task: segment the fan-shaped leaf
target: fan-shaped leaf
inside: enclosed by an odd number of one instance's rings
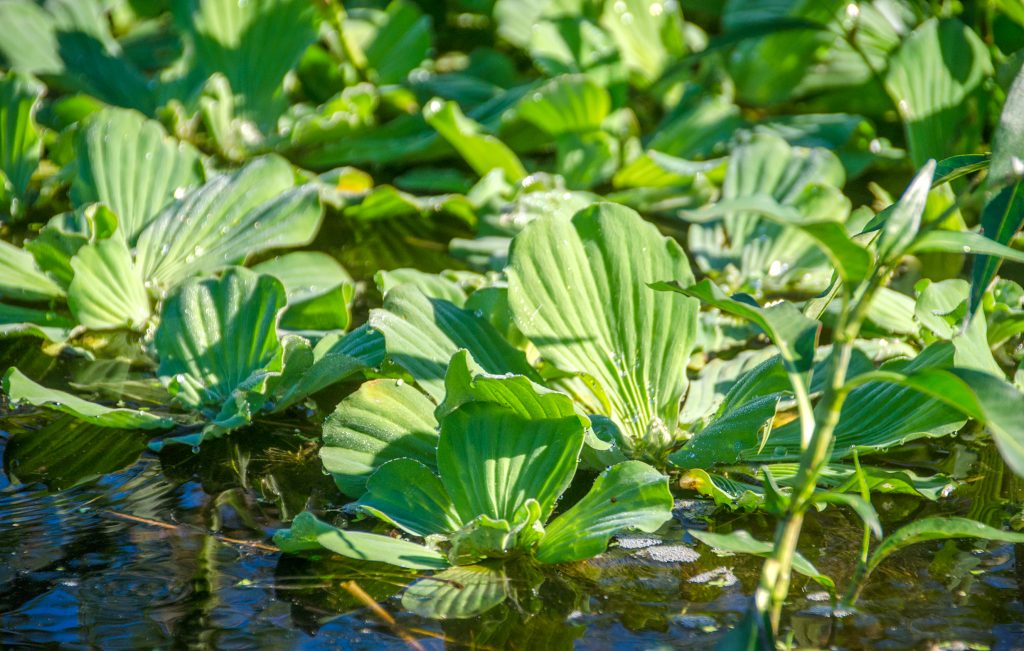
[[[552,136],[575,132],[582,132],[599,129],[611,110],[611,99],[606,89],[587,76],[581,75],[566,75],[552,79],[539,89],[521,100],[517,110],[521,117]]]
[[[656,455],[674,440],[680,400],[687,384],[685,369],[696,339],[697,301],[651,291],[646,284],[666,278],[693,279],[686,256],[676,243],[661,236],[653,225],[645,223],[633,210],[612,204],[599,204],[577,214],[571,221],[557,216],[542,217],[528,225],[513,241],[509,271],[509,302],[517,326],[540,351],[543,357],[565,371],[592,375],[609,398],[610,416],[626,437],[619,445],[640,455],[649,450]]]
[[[462,523],[440,479],[425,465],[412,459],[398,458],[381,465],[366,482],[366,493],[354,504],[359,508],[416,536],[424,537],[434,534],[449,534],[460,528]]]
[[[345,330],[350,324],[349,306],[354,292],[354,283],[351,277],[334,258],[327,254],[314,251],[300,251],[280,256],[254,266],[254,270],[261,273],[272,275],[280,280],[285,288],[288,305],[281,319],[280,326],[285,329],[300,331],[313,330]]]
[[[464,405],[442,419],[437,454],[437,462],[441,478],[462,520],[467,522],[481,515],[497,520],[514,521],[518,511],[528,499],[535,499],[541,507],[541,521],[549,515],[556,500],[568,486],[575,472],[584,437],[584,425],[576,415],[557,419],[533,419],[525,417],[510,408],[491,403],[475,402]]]
[[[64,297],[63,289],[39,269],[35,260],[29,252],[0,239],[0,297],[22,300],[45,300]]]
[[[24,202],[31,177],[38,165],[42,152],[42,141],[35,120],[35,114],[45,88],[30,77],[11,71],[0,78],[0,197],[10,194],[20,202]],[[11,205],[11,212],[18,215],[21,210],[21,206]]]
[[[648,465],[638,461],[626,461],[611,467],[599,475],[589,493],[575,505],[548,524],[537,551],[537,559],[546,563],[565,563],[592,557],[604,551],[612,535],[632,529],[650,533],[655,531],[671,518],[673,499],[669,490],[667,477]]]
[[[940,159],[963,150],[957,146],[960,134],[970,113],[967,99],[979,86],[986,75],[991,73],[992,67],[986,47],[976,33],[957,20],[940,20],[933,18],[924,22],[905,40],[890,61],[885,79],[885,86],[905,123],[911,154],[915,165],[921,166],[930,158]]]
[[[323,429],[323,444],[320,454],[325,469],[332,474],[341,491],[356,498],[366,490],[366,479],[381,465],[394,459],[407,458],[418,461],[432,468],[436,467],[437,423],[433,414],[435,405],[416,388],[395,380],[381,379],[367,382],[337,405],[334,412],[326,419]]]
[[[76,141],[76,175],[72,184],[71,197],[77,205],[95,202],[103,203],[117,215],[122,233],[129,243],[134,243],[142,231],[166,205],[203,182],[203,171],[199,154],[193,147],[168,136],[162,125],[131,110],[109,108],[93,116]]]
[[[498,374],[510,372],[535,378],[536,374],[527,362],[524,354],[507,343],[488,322],[469,311],[460,309],[445,300],[427,298],[416,286],[406,284],[393,288],[385,297],[384,308],[370,311],[369,325],[383,334],[388,356],[413,376],[421,387],[438,403],[445,397],[444,376],[451,357],[460,349],[468,350],[476,363],[488,372]]]
[[[119,232],[110,237],[81,247],[70,261],[74,276],[67,290],[69,307],[80,324],[92,330],[103,330],[125,328],[144,330],[151,314],[151,307],[142,276],[132,258],[128,247]]]
[[[480,565],[467,565],[448,569],[432,576],[419,579],[410,586],[403,595],[402,604],[405,609],[420,616],[435,619],[461,619],[474,617],[504,602],[510,593],[509,579],[501,568],[493,568]]]
[[[303,245],[309,242],[317,232],[323,214],[315,188],[311,186],[294,187],[294,174],[290,165],[281,158],[271,156],[255,160],[237,172],[215,178],[177,202],[170,205],[143,231],[138,240],[137,259],[146,279],[167,290],[191,275],[211,272],[245,259],[248,255],[269,249]]]
[[[213,407],[215,412],[234,398],[236,393],[259,392],[271,372],[281,371],[283,349],[277,337],[276,323],[279,312],[285,304],[284,289],[276,279],[241,268],[231,268],[219,279],[190,280],[180,286],[165,302],[155,337],[155,345],[160,358],[159,377],[179,402],[193,409]]]

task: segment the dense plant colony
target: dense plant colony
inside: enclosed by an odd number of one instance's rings
[[[814,1],[689,3],[672,0],[453,0],[447,3],[268,0],[0,0],[0,329],[6,358],[86,356],[97,371],[66,386],[41,385],[38,363],[7,369],[2,389],[10,405],[56,410],[95,426],[146,431],[154,449],[182,443],[201,456],[204,443],[269,419],[316,423],[321,463],[350,502],[345,514],[303,512],[273,538],[284,553],[323,551],[437,574],[413,583],[402,598],[408,608],[437,617],[470,617],[511,597],[503,562],[534,568],[591,558],[627,529],[653,533],[672,518],[673,493],[702,496],[722,509],[760,510],[778,520],[774,541],[758,541],[744,531],[691,533],[711,546],[766,558],[748,617],[722,642],[723,648],[774,648],[793,571],[810,576],[848,606],[877,563],[905,545],[929,539],[968,537],[1024,542],[1004,522],[922,518],[884,536],[870,495],[891,490],[937,500],[958,478],[892,463],[910,442],[958,436],[972,446],[994,444],[1009,470],[1024,477],[1024,289],[1018,284],[1024,202],[1024,11],[1017,2]],[[863,547],[846,596],[797,551],[803,521],[821,508],[849,509],[864,521]]]

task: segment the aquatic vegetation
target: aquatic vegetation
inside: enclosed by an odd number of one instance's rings
[[[353,579],[317,582],[337,612],[398,602],[411,616],[450,621],[439,629],[382,619],[398,639],[462,631],[469,646],[571,645],[615,600],[631,603],[627,634],[702,635],[694,645],[771,650],[788,635],[807,648],[843,644],[815,636],[792,586],[795,572],[813,582],[831,626],[856,626],[837,614],[865,606],[882,565],[918,542],[968,540],[1019,543],[1024,473],[1024,294],[1021,272],[1024,213],[1024,15],[1012,2],[915,4],[897,0],[692,3],[657,0],[422,2],[413,0],[0,0],[0,442],[5,480],[61,494],[87,490],[136,463],[204,503],[194,591],[205,600],[197,621],[212,622],[217,544],[279,554],[282,581],[293,566]],[[980,561],[949,542],[930,565],[931,577],[967,582]],[[728,606],[697,614],[688,607],[717,590],[733,590]],[[842,518],[846,535],[805,544]],[[162,526],[149,510],[115,515]],[[704,549],[734,553],[726,568]],[[313,631],[332,619],[315,607]]]

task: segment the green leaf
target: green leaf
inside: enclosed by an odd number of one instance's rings
[[[331,385],[341,381],[365,369],[378,367],[383,363],[385,354],[383,337],[377,332],[364,325],[345,335],[335,333],[322,338],[312,350],[311,364],[295,382],[278,392],[277,410],[281,410]]]
[[[52,311],[35,309],[0,303],[0,338],[24,335],[40,337],[49,341],[61,343],[66,341],[71,336],[76,324],[74,320]]]
[[[917,174],[892,209],[882,227],[877,242],[878,259],[882,262],[892,264],[909,249],[917,237],[935,171],[935,161],[928,161]]]
[[[584,424],[578,416],[541,419],[525,417],[510,408],[491,403],[473,402],[460,407],[442,419],[437,452],[437,461],[441,479],[462,521],[467,522],[482,514],[496,520],[515,521],[515,515],[528,499],[534,499],[540,504],[542,521],[549,516],[556,500],[566,489],[574,476],[584,437]]]
[[[283,552],[292,554],[323,549],[360,561],[381,562],[417,570],[439,570],[447,568],[448,564],[441,554],[427,547],[387,536],[339,529],[320,520],[308,512],[302,512],[294,519],[291,527],[277,531],[274,536],[274,542]]]
[[[988,183],[995,188],[1000,184],[1011,182],[1019,182],[1024,175],[1024,70],[1020,70],[1009,90],[992,140],[992,159]]]
[[[0,53],[13,70],[29,74],[56,75],[64,71],[64,63],[61,58],[56,35],[57,26],[51,14],[34,2],[22,0],[0,0],[0,24],[5,26],[5,37],[0,43]]]
[[[363,383],[358,390],[342,400],[323,424],[323,443],[320,454],[325,469],[332,474],[340,490],[347,495],[358,498],[366,489],[366,480],[375,470],[388,461],[401,458],[414,459],[432,468],[436,466],[437,424],[433,414],[435,405],[417,389],[398,380],[380,379]]]
[[[868,379],[882,376],[867,374],[864,379],[866,383],[853,389],[845,400],[834,435],[833,460],[850,455],[854,449],[865,451],[884,450],[917,438],[947,435],[959,429],[965,421],[960,412],[932,396],[923,394],[917,389]],[[789,460],[799,457],[801,439],[800,422],[797,420],[774,429],[765,449],[760,453],[754,448],[749,448],[739,456],[749,461]],[[947,369],[953,365],[953,346],[947,342],[941,342],[925,348],[917,357],[910,360],[897,360],[886,363],[879,370],[909,376],[926,370]],[[871,414],[872,418],[865,418],[864,414]]]
[[[621,444],[638,455],[649,451],[657,456],[674,441],[680,401],[687,388],[686,367],[696,340],[697,301],[651,291],[646,284],[665,278],[679,278],[686,284],[693,278],[685,254],[675,242],[664,237],[631,209],[603,202],[578,213],[570,220],[556,216],[541,217],[530,224],[513,240],[509,270],[509,302],[516,325],[548,361],[564,371],[592,376],[609,399],[609,415],[625,436]]]
[[[0,298],[10,298],[18,300],[39,301],[64,297],[63,289],[39,269],[35,260],[29,252],[0,239]]]
[[[975,538],[1005,542],[1024,543],[1024,533],[1012,533],[993,528],[979,522],[967,518],[951,516],[942,516],[919,519],[899,529],[886,537],[872,553],[868,561],[867,571],[871,572],[884,560],[892,554],[910,545],[925,541],[962,538]]]
[[[118,230],[118,219],[109,209],[100,204],[93,204],[53,216],[40,231],[37,237],[25,242],[24,248],[32,254],[40,268],[66,289],[72,281],[74,274],[71,264],[72,257],[86,244],[111,237]]]
[[[397,458],[381,465],[366,482],[366,491],[354,505],[360,509],[392,524],[413,535],[423,537],[434,534],[449,534],[462,527],[462,522],[440,479],[426,465],[409,458]]]
[[[468,165],[482,177],[494,169],[502,169],[508,182],[518,182],[528,174],[515,153],[494,136],[482,132],[482,128],[477,122],[465,116],[454,102],[434,98],[425,105],[423,113],[426,120],[465,160]]]
[[[190,41],[193,49],[190,64],[193,79],[205,79],[215,73],[223,73],[234,93],[234,102],[239,116],[251,121],[264,130],[271,128],[287,106],[282,84],[286,73],[297,65],[304,51],[317,39],[315,6],[303,0],[265,0],[240,3],[236,0],[173,0],[173,13],[182,31]]]
[[[467,350],[459,350],[451,359],[445,378],[444,401],[436,408],[436,415],[440,420],[464,404],[479,402],[499,404],[526,418],[537,419],[559,419],[577,415],[576,406],[568,395],[539,385],[522,375],[503,374],[499,375],[487,374],[474,365]],[[580,416],[581,424],[587,425],[586,420]]]
[[[971,132],[967,121],[971,115],[967,100],[992,71],[992,65],[985,45],[975,32],[956,19],[941,20],[931,18],[923,23],[905,40],[890,61],[884,83],[905,124],[912,158],[916,166],[924,165],[929,158],[940,159],[957,152],[971,149],[972,145],[962,146],[961,131]]]
[[[517,108],[520,117],[552,136],[557,136],[568,133],[583,132],[600,129],[602,123],[611,111],[611,98],[604,87],[585,75],[563,75],[550,80],[533,93],[523,98]]]
[[[985,274],[985,268],[989,262],[988,257],[995,258],[996,265],[1003,259],[1019,263],[1024,263],[1024,251],[1018,250],[992,240],[981,234],[970,231],[954,231],[936,230],[924,234],[911,246],[911,252],[915,253],[930,252],[944,252],[970,254],[975,254],[980,257],[975,263],[976,268],[981,267],[981,274]]]
[[[468,350],[475,362],[488,372],[498,374],[509,372],[536,378],[536,374],[527,362],[524,354],[504,341],[491,324],[469,311],[460,309],[447,301],[428,298],[414,285],[404,284],[392,289],[385,298],[383,309],[371,310],[369,321],[370,326],[383,334],[389,358],[410,373],[420,386],[438,403],[445,397],[444,376],[451,357],[460,349]]]
[[[688,244],[696,262],[707,274],[721,275],[730,265],[738,271],[737,279],[730,281],[735,288],[748,287],[752,290],[766,283],[771,287],[785,288],[795,282],[811,283],[813,291],[823,289],[833,272],[823,251],[853,278],[860,277],[871,260],[845,240],[841,224],[849,215],[850,204],[840,190],[846,179],[843,167],[837,156],[824,148],[805,149],[793,147],[775,134],[757,134],[732,150],[722,187],[722,209],[709,214],[715,221],[692,226],[688,233]],[[695,213],[683,213],[684,218]]]
[[[677,281],[652,283],[651,288],[679,293],[699,299],[706,304],[751,322],[758,326],[778,348],[788,371],[795,374],[802,374],[811,370],[819,331],[821,324],[804,316],[795,306],[787,302],[778,303],[767,308],[760,307],[752,297],[744,294],[737,294],[730,298],[719,287],[706,279],[695,285],[685,286]]]
[[[35,121],[35,115],[46,87],[28,76],[12,71],[0,77],[0,197],[10,194],[20,202],[25,202],[30,181],[42,154],[42,138]],[[11,212],[19,215],[22,207],[11,205]]]
[[[737,530],[727,534],[722,534],[706,531],[688,530],[689,534],[698,540],[714,548],[734,553],[748,554],[765,558],[771,556],[774,550],[772,543],[755,540],[746,530]],[[821,573],[799,552],[795,552],[793,560],[793,570],[810,578],[824,587],[831,593],[835,594],[835,583],[831,578]]]
[[[168,205],[140,235],[137,245],[137,261],[146,279],[167,290],[191,275],[212,272],[243,260],[249,255],[271,249],[305,245],[310,242],[318,230],[322,217],[322,210],[316,190],[312,185],[294,187],[294,174],[290,165],[279,157],[269,156],[255,160],[233,174],[216,177],[178,202]]]
[[[1018,475],[1024,477],[1024,423],[1020,416],[1024,407],[1024,394],[1002,378],[975,369],[957,368],[951,371],[971,390],[979,405],[983,416],[982,421],[992,436],[1001,455],[1009,468]],[[969,404],[967,400],[957,399],[958,405],[967,413],[965,406]]]
[[[278,315],[285,303],[284,289],[275,278],[258,274],[243,268],[231,268],[220,278],[193,279],[182,284],[165,302],[155,337],[155,346],[160,358],[158,376],[179,403],[193,409],[213,408],[212,414],[227,428],[241,426],[250,414],[231,412],[235,399],[253,400],[256,408],[261,407],[265,398],[261,393],[270,375],[281,371],[283,348],[278,339],[276,325]],[[227,413],[217,415],[222,406]]]
[[[964,155],[953,156],[938,161],[935,172],[935,176],[932,183],[933,188],[971,173],[988,168],[990,163],[990,154],[966,154]]]
[[[131,110],[108,108],[92,116],[75,141],[75,176],[72,183],[71,198],[79,206],[94,202],[103,203],[117,215],[121,231],[129,243],[133,244],[143,230],[165,206],[202,183],[204,174],[199,154],[192,146],[168,136],[162,125]]]
[[[510,594],[509,580],[502,568],[479,565],[467,565],[452,568],[418,580],[408,587],[402,598],[403,608],[422,617],[441,620],[452,619],[463,619],[474,617],[503,603]]]
[[[125,328],[136,330],[144,330],[151,315],[150,300],[140,271],[133,261],[128,247],[119,232],[110,237],[81,247],[69,261],[74,274],[67,291],[68,304],[72,313],[81,325],[92,330],[105,330]]]
[[[733,463],[740,452],[753,446],[760,447],[767,438],[771,428],[771,422],[775,415],[779,400],[779,396],[768,396],[755,399],[734,409],[728,410],[706,427],[698,432],[679,450],[670,455],[669,459],[673,465],[683,469],[698,468],[709,468],[718,463]]]
[[[349,308],[354,292],[354,282],[351,277],[333,257],[325,253],[314,251],[299,251],[276,257],[254,266],[253,270],[260,273],[272,275],[280,280],[286,291],[287,307],[279,324],[281,328],[295,331],[318,330],[346,330],[351,320]]]
[[[44,387],[34,382],[15,368],[10,368],[4,375],[2,384],[4,392],[13,403],[25,403],[38,407],[44,407],[57,410],[94,425],[120,429],[166,429],[174,426],[174,420],[144,411],[126,408],[109,408],[77,397],[68,393]]]
[[[383,11],[372,11],[354,7],[342,26],[346,37],[365,54],[366,64],[371,80],[379,84],[400,84],[406,81],[408,74],[426,59],[432,46],[431,20],[413,3],[400,0],[392,0]]]
[[[977,249],[982,253],[989,253],[983,249],[995,244],[1007,245],[1024,224],[1024,182],[1020,182],[1000,190],[986,202],[981,215],[981,228],[985,238],[993,241],[982,248]],[[976,257],[972,268],[970,312],[974,313],[1001,265],[1003,255],[983,255]],[[977,241],[972,246],[980,247],[983,242]]]
[[[842,223],[827,219],[806,218],[797,210],[779,203],[769,195],[754,194],[735,199],[725,199],[707,208],[687,213],[688,218],[699,220],[727,216],[737,212],[756,214],[768,221],[791,231],[797,231],[811,238],[827,256],[845,282],[852,286],[864,280],[870,272],[872,260],[870,253],[849,237]]]
[[[658,79],[667,64],[683,53],[682,22],[678,5],[667,5],[660,0],[624,0],[620,2],[605,5],[605,10],[600,20],[601,25],[609,32],[615,41],[624,64],[642,81],[640,85],[645,85]]]
[[[456,282],[439,274],[431,274],[412,268],[404,268],[392,270],[382,270],[377,272],[374,277],[379,291],[385,296],[394,288],[400,285],[409,284],[417,286],[423,294],[432,299],[441,299],[449,302],[461,308],[465,306],[466,300],[466,293]]]
[[[627,530],[638,530],[652,534],[670,519],[673,502],[666,477],[647,464],[637,461],[624,461],[600,473],[589,493],[568,510],[549,523],[537,551],[538,560],[545,563],[564,563],[589,558],[603,552],[612,536]]]
[[[870,502],[858,495],[824,491],[814,493],[812,500],[816,503],[824,503],[845,506],[854,511],[877,538],[882,538],[882,527],[877,512]]]

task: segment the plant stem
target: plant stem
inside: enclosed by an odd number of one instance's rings
[[[890,273],[879,271],[859,290],[851,315],[848,302],[845,300],[833,341],[833,359],[828,382],[813,415],[813,431],[802,453],[797,479],[788,509],[776,528],[773,555],[766,560],[755,596],[755,606],[760,613],[769,612],[772,631],[778,633],[782,610],[790,585],[793,561],[806,510],[810,506],[820,473],[828,461],[834,441],[833,436],[849,388],[845,384],[854,342],[874,295]],[[794,383],[794,390],[800,392]]]

